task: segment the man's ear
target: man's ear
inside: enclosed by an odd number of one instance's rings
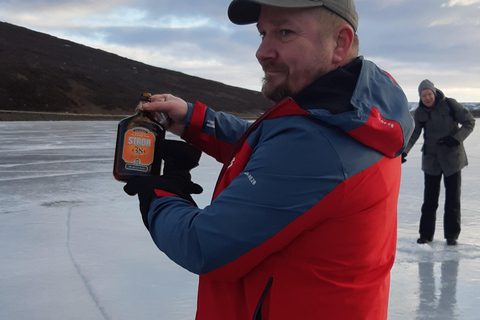
[[[354,32],[352,28],[347,24],[343,24],[345,25],[340,26],[337,32],[336,41],[336,45],[333,54],[332,60],[333,64],[337,66],[341,66],[346,64],[350,62],[349,56],[349,52],[352,46],[354,39]]]

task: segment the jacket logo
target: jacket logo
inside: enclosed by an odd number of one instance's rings
[[[211,120],[207,120],[206,125],[206,126],[214,129],[215,127],[215,122]]]
[[[378,119],[381,124],[386,125],[389,127],[394,128],[395,126],[396,125],[392,122],[390,122],[382,117],[379,113],[378,115]]]
[[[247,177],[252,185],[255,185],[256,183],[256,181],[254,177],[248,172],[244,172],[244,173]]]

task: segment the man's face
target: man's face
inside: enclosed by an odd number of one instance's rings
[[[434,105],[435,101],[435,96],[432,90],[428,89],[425,89],[421,91],[421,100],[423,104],[427,107],[431,107]]]
[[[266,6],[262,6],[257,28],[262,38],[262,42],[257,51],[256,56],[265,73],[262,91],[266,97],[273,101],[277,102],[288,96],[295,95],[319,77],[335,69],[332,62],[335,41],[332,36],[327,36],[320,26],[317,15],[312,14],[311,9],[278,8]]]

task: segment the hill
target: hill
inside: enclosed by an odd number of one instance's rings
[[[225,111],[245,117],[256,117],[272,105],[260,92],[239,88],[173,71],[148,65],[110,53],[6,23],[0,21],[0,110],[10,110],[23,113],[0,112],[0,120],[59,119],[71,118],[67,115],[83,118],[86,114],[92,119],[104,117],[90,115],[113,115],[119,118],[133,113],[141,91],[155,93],[166,92],[177,95],[190,102],[201,101],[218,111]],[[38,113],[44,113],[39,118]]]

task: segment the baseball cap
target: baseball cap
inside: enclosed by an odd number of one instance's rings
[[[229,18],[233,23],[241,25],[249,24],[257,22],[260,14],[260,9],[262,5],[275,7],[292,8],[324,7],[338,15],[347,21],[353,28],[356,33],[358,25],[358,14],[355,8],[354,0],[234,0],[229,4],[228,13]]]

